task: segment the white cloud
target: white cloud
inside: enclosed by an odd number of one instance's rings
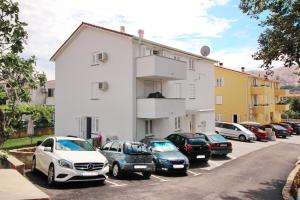
[[[245,48],[231,49],[225,49],[221,51],[211,53],[211,57],[216,59],[223,63],[224,67],[225,67],[236,70],[241,70],[241,67],[245,67],[246,71],[253,70],[263,70],[258,66],[261,66],[262,62],[262,61],[255,60],[251,57],[257,50],[256,48],[246,47]],[[281,62],[274,62],[273,64],[275,68],[283,66]]]
[[[175,0],[153,0],[149,1],[135,0],[55,0],[19,0],[21,13],[21,19],[25,21],[29,24],[27,28],[29,35],[28,45],[26,49],[26,54],[30,55],[35,54],[38,59],[38,65],[41,70],[46,71],[50,79],[54,79],[54,64],[48,61],[50,57],[82,21],[104,26],[118,30],[121,24],[126,26],[126,32],[137,35],[137,31],[140,27],[145,30],[145,38],[186,50],[192,51],[196,51],[200,45],[211,43],[205,38],[220,37],[222,33],[230,27],[231,20],[222,18],[218,18],[208,15],[208,10],[215,6],[225,5],[230,0],[187,0],[183,1]],[[174,39],[177,35],[196,34],[200,37],[192,42],[178,41]]]

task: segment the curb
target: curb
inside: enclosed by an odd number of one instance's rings
[[[297,161],[295,165],[296,165],[295,167],[290,173],[287,179],[287,181],[283,188],[282,193],[283,199],[286,200],[294,200],[294,198],[290,195],[290,191],[295,177],[300,169],[300,160],[298,161]]]

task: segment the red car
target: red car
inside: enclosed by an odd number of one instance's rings
[[[291,136],[292,135],[294,131],[291,125],[288,125],[290,124],[279,122],[281,123],[273,123],[271,124],[279,125],[287,129],[288,135],[289,136]]]
[[[248,129],[249,130],[254,133],[257,138],[257,140],[267,140],[267,135],[266,131],[265,131],[261,129],[260,130],[260,125],[259,123],[251,122],[244,122],[239,125],[241,125]]]

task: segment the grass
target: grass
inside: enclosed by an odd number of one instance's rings
[[[31,142],[31,138],[29,137],[20,138],[12,139],[8,139],[4,144],[0,145],[0,149],[4,149],[7,150],[26,147],[31,147],[36,145],[37,141],[42,141],[46,138],[54,135],[43,135],[41,136],[33,136],[32,139],[32,144]]]

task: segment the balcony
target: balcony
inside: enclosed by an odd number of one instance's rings
[[[253,108],[254,108],[253,110],[255,114],[261,114],[268,113],[270,112],[270,108],[269,104],[255,104]]]
[[[152,56],[147,56],[139,58],[137,58],[137,75],[136,73],[137,78],[150,79],[156,79],[177,80],[185,80],[186,78],[186,64],[185,62],[172,59],[155,55],[150,55]]]
[[[276,104],[275,106],[275,110],[279,112],[283,112],[289,110],[289,104]]]
[[[251,93],[254,95],[263,95],[268,93],[271,92],[271,88],[267,86],[252,86],[251,89]]]
[[[142,99],[137,99],[137,117],[140,118],[154,119],[159,118],[166,118],[179,116],[183,116],[185,113],[185,99],[178,99],[158,98],[144,98]]]
[[[288,96],[289,94],[289,90],[279,89],[275,89],[275,96]]]

